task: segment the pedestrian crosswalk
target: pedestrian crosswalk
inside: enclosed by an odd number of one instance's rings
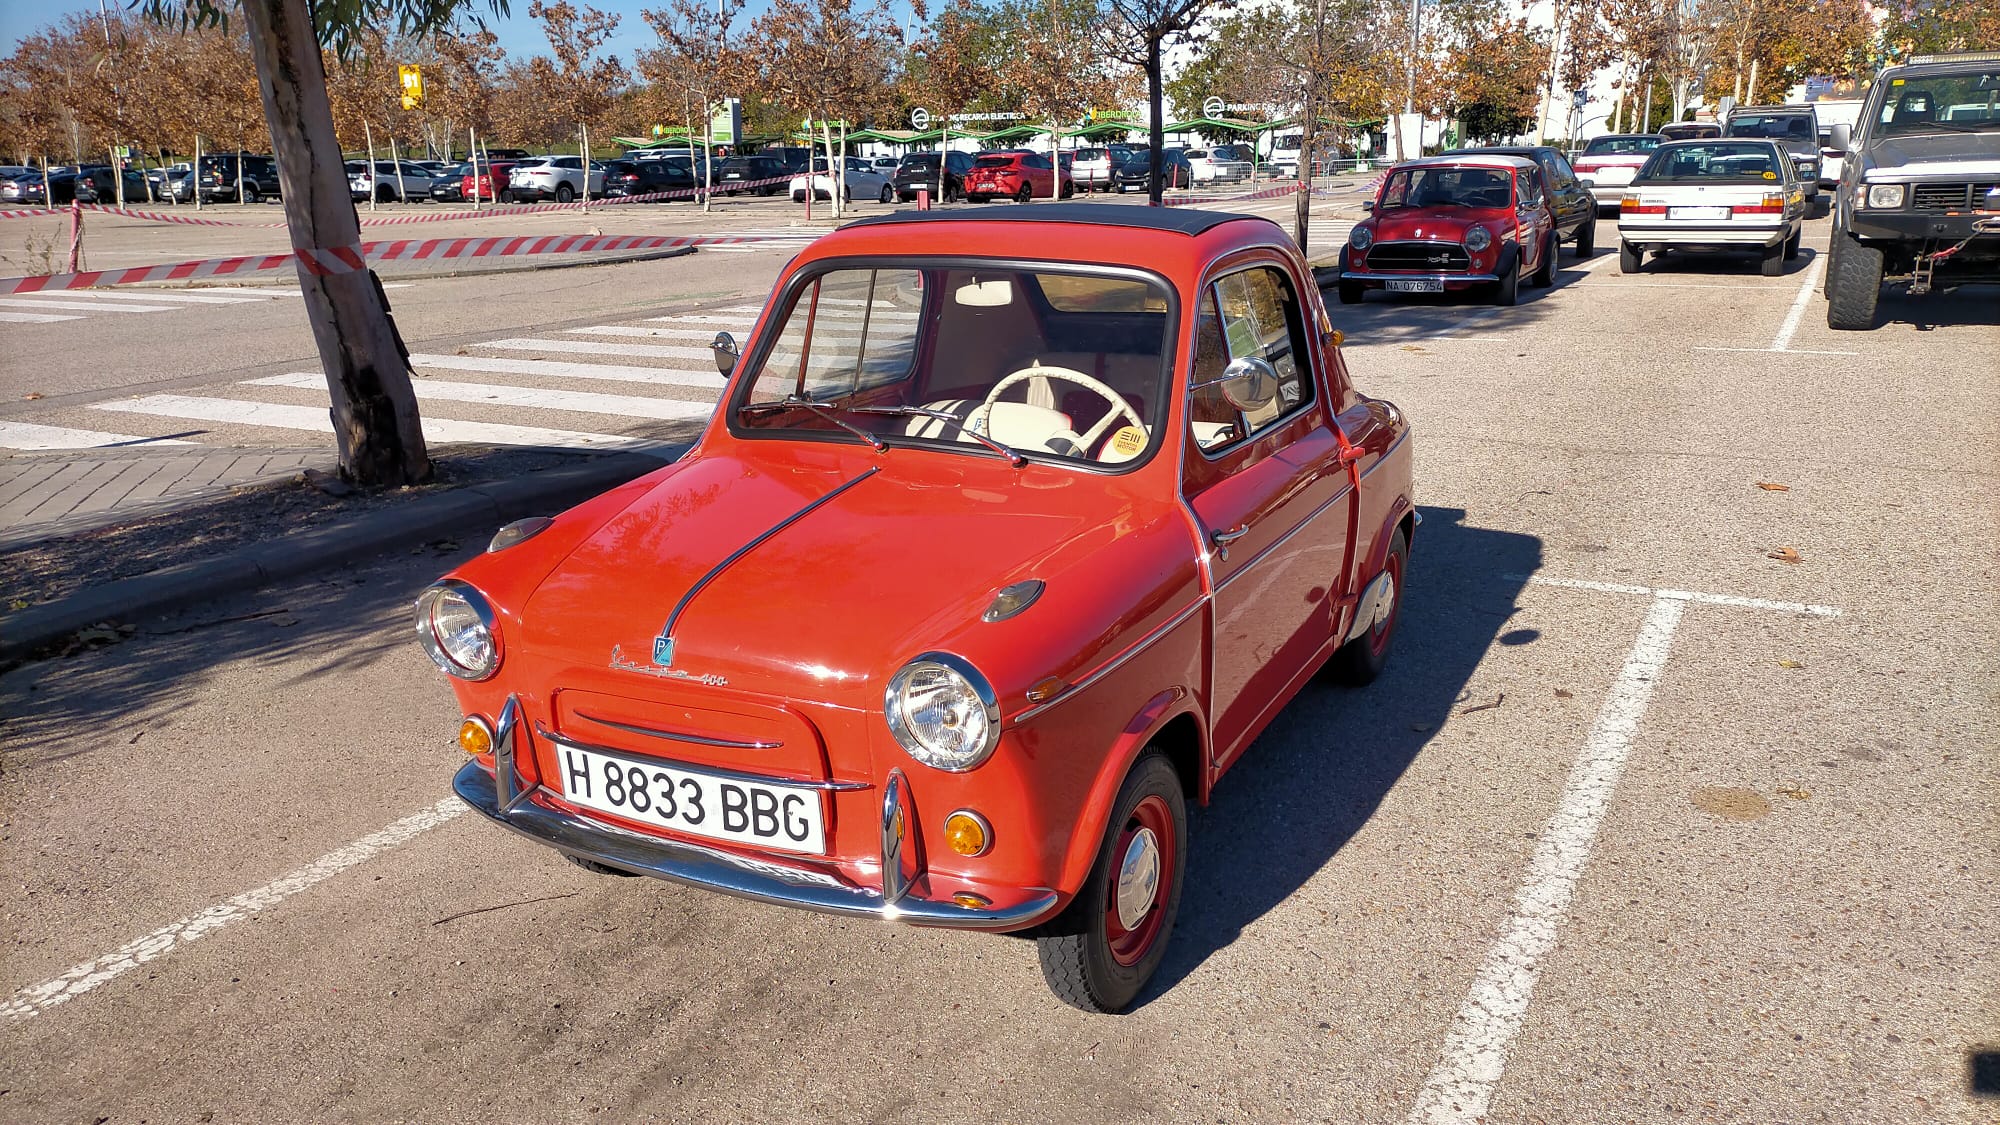
[[[259,305],[301,296],[297,286],[239,287],[204,288],[193,290],[143,288],[130,290],[84,289],[19,294],[0,298],[0,324],[51,324],[88,319],[92,315],[115,317],[171,312],[200,307]],[[384,289],[407,288],[411,283],[386,283]]]
[[[791,227],[772,227],[728,231],[730,235],[754,236],[758,241],[741,244],[726,244],[706,245],[701,248],[703,253],[759,253],[779,250],[788,255],[795,253],[816,239],[821,232]]]

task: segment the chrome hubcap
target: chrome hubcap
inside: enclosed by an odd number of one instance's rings
[[[1396,580],[1392,571],[1385,570],[1383,576],[1384,584],[1381,596],[1377,603],[1371,628],[1378,628],[1392,618],[1396,602],[1397,591]]]
[[[1117,885],[1116,907],[1121,925],[1128,931],[1135,929],[1144,921],[1154,902],[1160,875],[1160,852],[1158,842],[1151,829],[1141,828],[1131,839],[1121,860]]]

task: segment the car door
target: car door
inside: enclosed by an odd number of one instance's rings
[[[1517,237],[1524,256],[1521,272],[1524,277],[1540,268],[1542,256],[1550,251],[1548,231],[1559,230],[1555,213],[1555,195],[1549,184],[1545,168],[1528,169],[1522,166],[1515,175]]]
[[[1567,160],[1559,151],[1544,148],[1537,151],[1536,159],[1547,175],[1559,237],[1565,240],[1573,237],[1581,228],[1583,223],[1594,218],[1594,207]]]
[[[1201,291],[1193,374],[1190,384],[1183,491],[1203,537],[1210,594],[1210,663],[1206,707],[1218,765],[1239,753],[1328,646],[1347,556],[1353,490],[1315,378],[1309,314],[1296,281],[1280,260],[1265,258],[1224,271]],[[1245,357],[1263,358],[1278,374],[1279,398],[1253,415],[1235,409],[1217,385],[1228,362]]]

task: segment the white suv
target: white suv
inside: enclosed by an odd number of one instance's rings
[[[581,157],[572,155],[554,155],[523,160],[510,171],[509,190],[516,201],[535,201],[550,199],[560,203],[569,203],[584,191],[585,173]],[[604,185],[604,166],[593,160],[588,168],[588,191],[591,198],[602,197]]]

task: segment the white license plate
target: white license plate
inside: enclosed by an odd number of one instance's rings
[[[1732,210],[1730,206],[1680,206],[1668,208],[1667,217],[1671,220],[1725,220],[1731,218]]]
[[[1437,279],[1390,279],[1385,282],[1386,290],[1393,292],[1440,293],[1444,291],[1444,283]]]
[[[802,787],[721,778],[635,757],[627,758],[558,743],[556,747],[560,790],[566,800],[581,806],[689,834],[789,852],[825,854],[822,794]]]

